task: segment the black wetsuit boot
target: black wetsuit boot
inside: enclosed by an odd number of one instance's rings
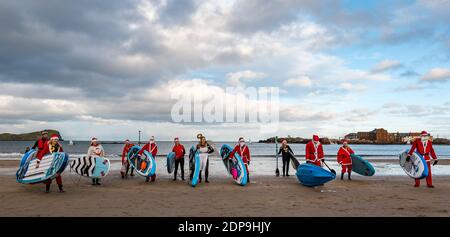
[[[46,185],[46,193],[49,193],[50,191],[50,185],[48,182]]]
[[[342,181],[344,177],[344,173],[342,171],[341,175],[341,179]]]
[[[349,172],[348,175],[348,180],[352,180],[351,177],[351,172]]]

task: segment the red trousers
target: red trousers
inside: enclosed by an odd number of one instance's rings
[[[352,169],[352,165],[342,165],[342,173],[347,173],[345,172],[351,173]]]
[[[59,175],[57,175],[56,178],[55,178],[58,185],[62,185],[62,177]],[[44,184],[50,184],[53,182],[51,181],[53,180],[49,179],[45,181],[44,180]]]
[[[428,168],[428,172],[429,172],[427,177],[426,178],[427,186],[432,186],[432,177],[431,168],[431,164],[428,160],[427,164]],[[415,186],[420,186],[420,179],[415,179]]]

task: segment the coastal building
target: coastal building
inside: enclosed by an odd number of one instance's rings
[[[401,133],[399,132],[394,133],[390,133],[385,129],[381,128],[377,128],[373,130],[366,132],[362,132],[350,133],[344,136],[349,140],[368,141],[374,143],[380,144],[393,143],[409,143],[418,137],[420,137],[420,133],[418,132]]]

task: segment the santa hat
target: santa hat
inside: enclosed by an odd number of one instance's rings
[[[53,140],[59,140],[59,136],[57,134],[53,134],[55,135],[52,135],[50,139]]]
[[[428,132],[424,131],[422,131],[421,134],[421,136],[427,136],[430,134]]]
[[[344,143],[344,142],[348,142],[349,140],[345,138],[341,141]]]
[[[240,141],[245,142],[245,139],[242,137],[240,137],[238,141],[240,142],[242,142]]]
[[[318,142],[319,140],[319,136],[317,135],[313,135],[313,141],[314,141]]]
[[[179,139],[180,138],[176,137],[175,136],[174,141],[179,141]]]

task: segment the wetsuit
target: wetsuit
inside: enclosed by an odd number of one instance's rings
[[[281,146],[279,150],[278,154],[282,154],[283,170],[283,176],[289,176],[289,165],[291,157],[291,154],[294,154],[292,150],[289,145],[285,145],[287,146]]]
[[[201,162],[201,167],[200,171],[199,182],[201,182],[202,178],[202,171],[204,171],[205,175],[205,182],[208,182],[209,172],[209,154],[213,153],[214,151],[214,149],[208,144],[204,147],[199,146],[201,145],[197,145],[197,152],[198,150],[200,154],[199,154]]]

